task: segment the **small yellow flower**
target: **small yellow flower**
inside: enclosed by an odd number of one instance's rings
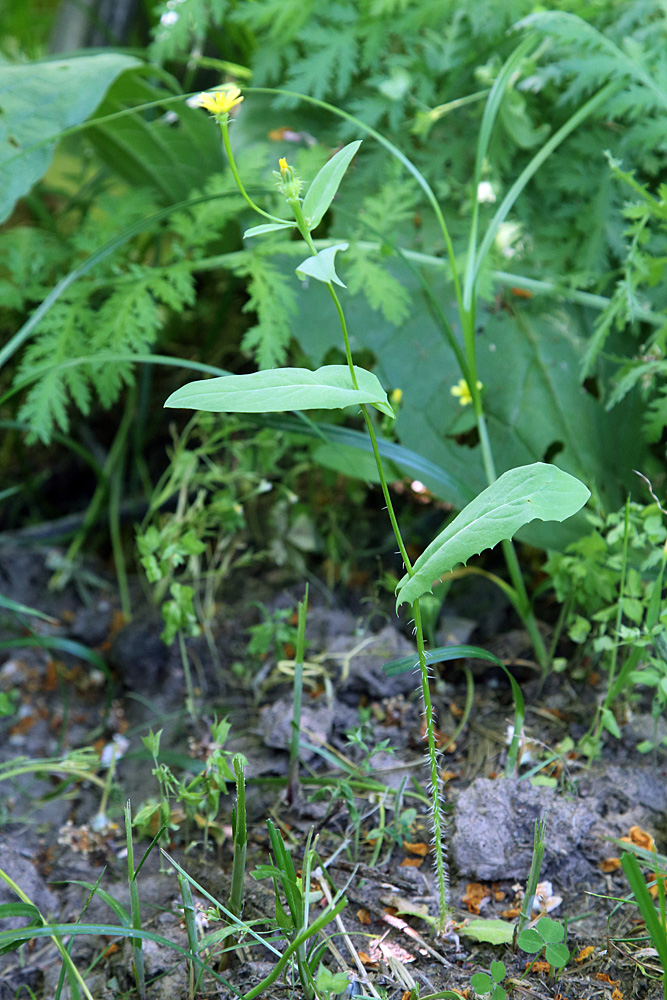
[[[199,95],[197,100],[199,106],[204,108],[216,117],[229,114],[232,109],[241,103],[244,99],[238,87],[232,85],[223,90],[217,91],[213,93],[203,93]]]
[[[464,406],[472,403],[472,396],[467,381],[462,378],[455,386],[451,387],[450,391],[452,395],[459,398],[460,405]],[[481,381],[477,380],[476,386],[478,390],[482,390],[483,384]]]
[[[392,406],[399,406],[402,400],[403,394],[403,390],[399,388],[395,388],[391,394],[390,399]]]
[[[285,157],[281,157],[279,160],[279,167],[282,175],[284,176],[289,169],[287,161]]]

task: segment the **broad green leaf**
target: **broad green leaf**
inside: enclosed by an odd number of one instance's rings
[[[636,431],[643,414],[641,399],[628,397],[608,414],[603,401],[582,388],[578,375],[585,346],[579,307],[545,301],[543,312],[537,299],[527,306],[514,301],[511,314],[505,310],[479,312],[478,377],[483,383],[488,430],[498,471],[540,461],[550,454],[561,468],[589,484],[596,483],[596,496],[604,510],[616,510],[633,486],[631,470],[647,463],[646,448]],[[389,269],[411,295],[411,315],[395,329],[382,321],[361,293],[346,297],[345,310],[353,351],[371,350],[378,360],[374,370],[384,386],[403,389],[400,416],[395,429],[401,444],[447,472],[451,480],[449,487],[422,479],[436,496],[460,508],[487,485],[480,448],[460,435],[471,427],[470,407],[463,407],[450,392],[461,376],[453,353],[436,326],[420,283],[404,264],[389,258]],[[329,349],[340,345],[340,327],[334,310],[328,309],[317,289],[298,287],[294,331],[314,366],[321,364]],[[591,528],[582,513],[561,524],[536,521],[522,529],[521,537],[543,547],[561,549]],[[443,278],[437,268],[423,268],[425,278],[436,288]],[[443,303],[447,317],[456,325],[459,318],[453,301]]]
[[[566,945],[559,943],[550,943],[546,945],[545,954],[545,959],[555,968],[563,968],[569,960],[570,956],[570,952]]]
[[[332,157],[321,169],[312,182],[304,199],[302,209],[310,230],[316,229],[334,198],[343,177],[352,159],[361,145],[361,139],[347,145]]]
[[[336,274],[335,267],[335,255],[340,250],[347,250],[349,243],[341,243],[323,250],[315,255],[305,259],[296,269],[297,276],[301,279],[311,277],[323,283],[334,283],[342,287],[346,287]]]
[[[27,193],[48,169],[56,142],[61,132],[86,120],[97,107],[111,83],[126,70],[140,65],[138,60],[130,56],[109,52],[22,65],[0,63],[0,101],[2,124],[0,135],[0,223],[9,216],[17,199]]]
[[[527,928],[520,934],[517,942],[519,947],[524,951],[530,954],[536,954],[541,951],[545,945],[545,941],[535,929],[531,928]]]
[[[490,968],[491,975],[492,975],[496,982],[500,982],[506,977],[506,968],[505,963],[499,960],[491,963]]]
[[[275,223],[265,224],[250,228],[243,233],[243,238],[248,238],[286,229],[293,229],[295,225],[294,223],[286,222],[284,223]]]
[[[458,933],[476,940],[496,945],[512,943],[514,931],[514,924],[498,919],[479,919],[471,921],[459,929]]]
[[[440,533],[415,562],[413,577],[404,576],[397,586],[397,609],[405,602],[411,603],[423,594],[432,592],[432,583],[459,564],[506,539],[510,539],[519,528],[535,519],[561,521],[575,513],[587,502],[590,492],[581,482],[552,465],[537,463],[506,472],[474,500]]]
[[[565,933],[563,925],[549,917],[541,917],[535,925],[535,928],[546,943],[557,943],[562,941]]]
[[[165,406],[197,409],[215,412],[271,412],[308,409],[331,409],[367,403],[383,408],[390,407],[385,393],[376,376],[364,369],[354,366],[359,389],[352,388],[349,367],[342,365],[329,365],[312,372],[306,369],[286,368],[261,371],[246,375],[233,375],[192,382],[176,390],[165,402]]]
[[[495,981],[488,973],[480,972],[472,975],[470,981],[470,985],[476,993],[489,993],[495,987]]]
[[[313,460],[324,467],[330,469],[348,477],[358,479],[368,483],[380,483],[379,476],[374,456],[358,449],[332,442],[317,446],[312,453]]]
[[[430,462],[422,456],[392,441],[381,438],[377,441],[379,450],[385,462],[395,463],[403,474],[418,479],[432,492],[437,495],[461,496],[465,499],[461,505],[473,498],[472,492],[468,490],[465,484],[451,476],[448,471]],[[372,446],[367,432],[341,426],[308,420],[302,416],[296,417],[253,418],[265,425],[295,433],[300,433],[337,443],[363,453],[372,454]],[[171,363],[177,359],[169,359]]]

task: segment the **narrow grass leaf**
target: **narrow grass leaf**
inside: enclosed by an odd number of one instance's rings
[[[663,970],[667,977],[667,937],[666,930],[660,919],[636,858],[633,853],[627,852],[620,858],[622,866],[650,935],[652,942],[658,953]]]

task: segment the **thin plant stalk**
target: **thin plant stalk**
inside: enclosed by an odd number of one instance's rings
[[[142,925],[137,878],[137,872],[134,867],[131,804],[128,799],[125,806],[125,825],[127,856],[128,878],[132,924],[133,929],[141,930]],[[138,992],[141,1000],[145,1000],[146,994],[145,971],[143,951],[141,938],[132,938],[131,942],[133,955],[133,970]]]
[[[305,652],[305,638],[306,618],[308,602],[308,583],[306,588],[303,600],[298,604],[298,620],[293,691],[293,712],[287,792],[287,800],[292,805],[297,801],[299,793],[299,774],[301,715],[303,684],[303,668]]]
[[[183,667],[187,693],[186,702],[188,711],[193,721],[196,717],[195,710],[195,703],[194,688],[192,680],[192,674],[185,641],[185,637],[181,628],[177,633],[179,650],[181,661]]]
[[[199,973],[198,980],[203,970],[203,964],[199,956],[199,942],[196,924],[196,914],[194,901],[189,881],[177,869],[177,875],[183,906],[189,949],[189,1000],[193,1000],[196,988],[195,975],[195,968]]]
[[[232,823],[234,851],[229,902],[229,909],[234,916],[240,919],[243,905],[245,868],[247,844],[244,761],[240,754],[236,754],[233,759],[233,767],[236,779],[237,800],[232,815]]]

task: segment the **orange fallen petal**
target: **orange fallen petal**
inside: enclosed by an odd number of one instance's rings
[[[610,857],[605,859],[600,862],[600,869],[605,873],[609,873],[614,871],[620,868],[621,864],[620,859],[616,857]]]
[[[428,854],[430,849],[428,845],[422,842],[412,843],[404,841],[403,844],[404,849],[408,852],[414,854],[424,857]]]
[[[659,887],[656,881],[655,884],[648,886],[648,890],[650,895],[654,899],[658,898],[659,892]],[[647,880],[653,881],[655,878],[654,874],[649,873],[647,876]],[[667,891],[667,880],[663,879],[663,888]]]
[[[596,947],[592,946],[587,946],[581,949],[579,953],[574,960],[577,962],[582,962],[591,955],[594,951]]]
[[[479,914],[482,906],[490,900],[491,896],[490,890],[485,886],[478,882],[473,882],[466,885],[465,892],[461,899],[470,913]]]
[[[364,908],[360,908],[356,913],[356,915],[360,923],[364,925],[369,925],[371,922],[371,916],[368,910]]]
[[[424,859],[421,857],[414,858],[404,858],[401,862],[399,866],[402,867],[412,867],[419,868],[423,863]]]
[[[617,988],[615,988],[612,993],[612,997],[611,1000],[623,1000],[623,995],[621,991]]]
[[[510,920],[520,916],[521,910],[518,908],[509,908],[502,911],[500,915],[504,919]]]
[[[532,972],[542,973],[545,974],[549,974],[551,970],[551,967],[549,962],[543,960],[539,960],[531,964],[531,960],[526,961],[526,968],[530,967]]]
[[[655,842],[653,836],[636,825],[630,828],[629,833],[631,842],[649,851],[655,850]]]
[[[611,979],[609,975],[605,973],[597,973],[595,978],[599,981],[607,983],[615,986],[619,985],[620,981],[616,981]]]

